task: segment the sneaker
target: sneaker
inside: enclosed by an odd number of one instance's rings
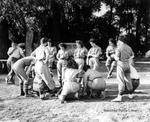
[[[129,94],[128,97],[129,99],[133,99],[134,98],[133,94]]]
[[[63,96],[61,95],[59,95],[58,98],[61,102],[61,104],[66,103],[66,101],[65,101]]]
[[[120,96],[116,97],[116,98],[111,101],[113,102],[121,102],[122,100],[122,96]]]

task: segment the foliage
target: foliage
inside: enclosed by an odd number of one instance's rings
[[[132,35],[134,43],[137,47],[140,43],[141,38],[145,37],[146,38],[144,42],[146,45],[148,38],[148,30],[149,26],[148,21],[149,9],[148,4],[149,6],[149,0],[0,0],[0,21],[7,20],[9,26],[9,30],[12,36],[19,40],[25,40],[27,30],[32,30],[37,33],[40,33],[41,36],[47,36],[53,39],[57,43],[63,40],[67,42],[72,41],[76,39],[80,39],[86,42],[89,38],[93,37],[99,40],[99,44],[105,49],[108,43],[107,42],[108,38],[113,37],[111,38],[116,38],[119,34],[122,28],[124,28],[127,34]],[[104,15],[100,17],[93,16],[93,11],[100,11],[102,2],[109,6],[110,10]],[[140,46],[136,51],[140,50]]]

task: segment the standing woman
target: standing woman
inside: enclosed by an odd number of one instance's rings
[[[74,52],[74,58],[75,62],[78,64],[78,68],[81,72],[82,71],[85,63],[85,59],[88,51],[87,50],[84,46],[82,41],[78,40],[76,42],[76,47],[77,47]]]
[[[106,50],[106,58],[107,56],[106,64],[105,64],[107,68],[108,72],[108,76],[107,77],[108,79],[112,77],[112,73],[116,65],[116,62],[114,57],[115,55],[116,48],[116,44],[115,39],[114,41],[111,37],[108,41],[109,41],[109,44]]]
[[[96,70],[100,69],[99,68],[99,64],[100,66],[99,61],[100,56],[102,53],[101,48],[97,45],[95,40],[92,38],[93,39],[89,39],[91,40],[89,41],[92,47],[90,49],[87,56],[87,65],[89,65],[91,69]]]
[[[115,102],[119,102],[122,101],[122,97],[126,89],[129,91],[129,98],[132,98],[133,86],[131,81],[131,77],[130,74],[131,76],[130,72],[131,74],[130,66],[130,61],[134,56],[134,54],[131,48],[131,47],[126,44],[126,38],[128,37],[120,36],[117,45],[116,55],[115,53],[115,58],[117,62],[117,71],[118,87],[118,96],[116,98],[111,101]]]
[[[55,46],[53,46],[52,41],[51,39],[48,39],[48,46],[47,46],[49,54],[48,61],[48,66],[51,70],[52,69],[54,61],[55,61],[56,57],[57,50]]]
[[[63,69],[67,64],[67,60],[69,55],[68,54],[67,48],[66,44],[62,43],[60,43],[59,46],[60,50],[58,52],[56,56],[58,60],[57,65],[57,70],[58,80],[61,86],[62,86],[62,81]]]
[[[53,90],[55,88],[55,84],[48,68],[47,61],[48,63],[48,54],[49,56],[48,50],[46,46],[47,46],[47,43],[48,39],[46,38],[42,38],[40,41],[40,46],[36,49],[33,51],[31,55],[34,56],[35,56],[36,60],[35,69],[36,76],[40,79],[39,81],[41,80],[45,82],[45,83],[49,89],[49,90]],[[41,94],[41,91],[40,92]]]

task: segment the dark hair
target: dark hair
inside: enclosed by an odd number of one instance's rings
[[[80,44],[82,48],[83,46],[84,48],[83,42],[80,40],[76,40],[76,43]]]
[[[63,43],[61,43],[60,42],[59,47],[65,47],[63,48],[67,49],[67,45]]]
[[[52,44],[52,39],[50,38],[49,37],[48,42],[51,42]]]
[[[11,42],[12,43],[17,44],[13,39]]]
[[[125,36],[119,36],[118,39],[120,41],[125,42]]]
[[[91,42],[95,43],[95,39],[94,38],[90,38],[89,42]]]
[[[115,46],[116,45],[116,41],[112,38],[109,38],[108,42],[112,42]]]
[[[42,44],[48,42],[48,38],[44,37],[42,39],[41,37],[40,43]]]
[[[67,68],[78,69],[78,66],[74,59],[71,57],[69,57],[67,61]]]
[[[51,38],[49,38],[48,41],[49,42],[51,43],[51,46],[54,46]]]

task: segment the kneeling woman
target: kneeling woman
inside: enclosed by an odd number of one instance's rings
[[[105,91],[104,91],[106,87],[106,83],[104,79],[102,78],[101,73],[95,70],[91,69],[87,66],[87,70],[84,75],[83,77],[84,87],[84,92],[88,93],[87,94],[87,96],[92,97],[95,97],[93,96],[95,92],[96,93],[97,93],[98,98],[99,97],[102,96],[100,97],[105,98]]]
[[[81,85],[80,87],[81,73],[78,69],[78,66],[74,60],[73,59],[69,59],[67,65],[68,66],[64,69],[63,74],[64,72],[63,77],[63,85],[61,93],[58,97],[61,101],[62,104],[64,102],[66,97],[69,95],[74,95],[77,99],[78,97],[78,93],[80,89]]]

